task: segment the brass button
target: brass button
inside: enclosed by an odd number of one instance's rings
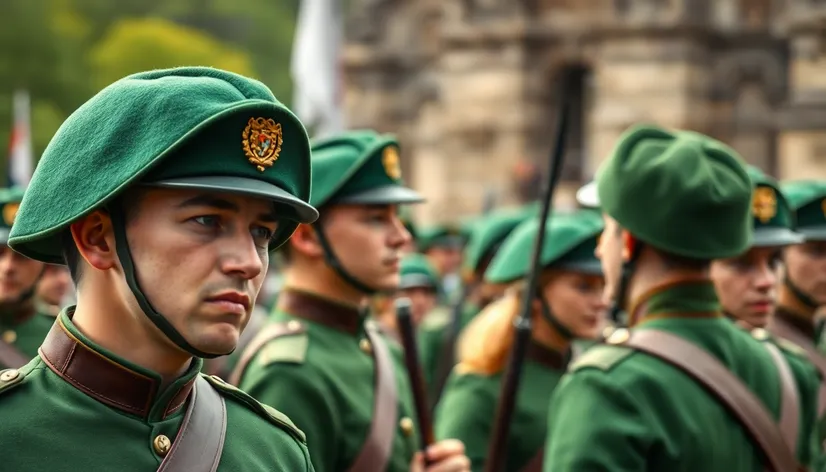
[[[608,339],[614,332],[617,328],[614,326],[606,326],[602,331],[602,338],[604,339]]]
[[[751,335],[756,339],[761,341],[765,340],[769,338],[769,334],[765,329],[761,328],[756,328],[751,331]]]
[[[411,418],[407,417],[403,417],[400,421],[399,425],[402,432],[405,436],[409,437],[413,435],[414,431],[414,424]]]
[[[156,453],[161,456],[165,456],[171,448],[171,442],[169,438],[162,434],[156,437],[153,441],[153,447]]]
[[[14,380],[20,375],[18,370],[14,369],[10,369],[0,373],[0,381],[6,382]]]
[[[2,338],[5,343],[10,344],[14,343],[17,339],[17,335],[15,331],[13,330],[8,330],[2,333]]]
[[[292,320],[287,323],[287,329],[290,331],[296,331],[300,330],[301,326],[300,322],[296,320]]]
[[[372,346],[369,340],[367,339],[361,339],[359,343],[359,347],[363,352],[367,354],[371,354],[372,352]]]
[[[606,341],[609,344],[615,345],[625,343],[630,337],[630,330],[623,328],[618,328],[610,335]]]

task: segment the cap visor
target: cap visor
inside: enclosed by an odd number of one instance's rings
[[[597,188],[597,184],[596,181],[591,181],[580,188],[576,193],[576,200],[581,206],[589,208],[599,208],[600,204]]]
[[[423,196],[414,190],[401,186],[395,185],[372,189],[364,192],[333,199],[335,203],[343,203],[356,204],[375,205],[421,203],[425,200]]]
[[[411,274],[400,277],[402,278],[398,287],[399,289],[422,288],[427,288],[432,289],[435,291],[437,287],[430,278],[425,275],[419,274]]]
[[[813,227],[815,228],[802,229],[798,229],[797,232],[803,235],[806,241],[826,241],[826,227]]]
[[[231,193],[262,198],[290,207],[295,211],[294,218],[298,222],[307,224],[315,221],[318,217],[318,212],[315,208],[284,190],[272,184],[260,180],[241,177],[225,177],[207,176],[205,177],[198,177],[180,178],[144,183],[144,185],[167,188],[192,189]]]
[[[594,261],[567,262],[556,265],[551,264],[550,268],[554,269],[558,269],[593,275],[602,275],[602,268],[599,260],[592,260]]]
[[[803,235],[790,230],[786,228],[762,228],[754,231],[751,247],[771,247],[791,245],[801,243],[805,240]]]
[[[8,228],[0,228],[0,245],[8,245],[8,242],[10,233],[10,229]]]

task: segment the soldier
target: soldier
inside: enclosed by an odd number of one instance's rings
[[[362,309],[371,295],[395,291],[399,284],[399,267],[403,246],[411,239],[397,215],[398,205],[420,202],[423,197],[402,185],[396,139],[369,131],[352,131],[313,144],[313,205],[321,209],[318,223],[300,226],[289,243],[290,263],[285,272],[285,284],[272,317],[274,323],[264,328],[241,357],[231,380],[262,402],[284,410],[306,432],[314,467],[319,471],[392,471],[423,470],[421,453],[414,456],[418,448],[413,411],[413,400],[401,352],[395,343],[388,343]],[[460,442],[448,440],[432,445],[428,452],[434,470],[467,470],[468,462]]]
[[[598,176],[598,194],[606,225],[597,250],[605,274],[607,299],[616,296],[629,315],[631,330],[619,329],[608,338],[608,345],[595,346],[574,362],[554,393],[551,403],[544,471],[622,470],[627,471],[786,471],[809,466],[818,454],[814,439],[816,372],[802,357],[786,364],[774,361],[779,355],[771,343],[761,343],[723,317],[709,273],[711,260],[735,257],[747,251],[751,234],[751,181],[737,153],[721,143],[693,132],[669,131],[653,126],[636,126],[624,133]],[[798,404],[794,406],[795,380],[800,387]]]
[[[755,185],[752,201],[752,212],[753,236],[749,249],[744,253],[732,258],[714,260],[711,265],[711,275],[724,313],[748,328],[765,328],[774,313],[776,305],[777,275],[782,249],[786,246],[799,243],[803,240],[801,235],[793,231],[794,220],[791,209],[773,179],[754,168],[750,168],[749,173]]]
[[[374,309],[373,313],[382,331],[395,340],[400,341],[394,304],[394,300],[401,297],[409,299],[411,316],[414,326],[418,326],[427,314],[435,308],[438,300],[439,279],[434,269],[423,255],[416,253],[409,253],[401,260],[400,271],[400,282],[397,291],[392,294],[374,296],[373,305]]]
[[[72,298],[73,286],[70,273],[65,266],[59,265],[47,264],[44,268],[43,274],[38,282],[36,292],[36,298],[43,312],[50,314],[52,317],[56,317],[64,306],[68,305]]]
[[[8,247],[9,232],[24,194],[22,188],[0,189],[0,210],[2,217],[0,224],[0,368],[20,368],[37,355],[37,350],[54,322],[54,316],[43,310],[35,295],[37,285],[47,265],[39,261],[22,256]]]
[[[602,300],[603,283],[600,265],[594,254],[598,236],[604,226],[601,217],[594,212],[581,212],[569,215],[554,216],[546,225],[550,238],[545,239],[540,263],[542,270],[532,318],[531,343],[528,348],[523,374],[524,379],[517,394],[504,471],[541,471],[547,421],[548,399],[573,355],[573,340],[578,339],[593,339],[599,335],[606,305]],[[484,470],[494,422],[504,370],[514,337],[514,321],[521,313],[522,294],[520,289],[528,276],[530,261],[538,227],[538,218],[533,218],[519,226],[504,243],[485,273],[485,279],[500,284],[510,284],[512,288],[504,298],[489,305],[467,326],[460,339],[459,362],[451,375],[436,411],[436,437],[454,437],[463,441],[474,470]]]
[[[284,415],[219,380],[201,375],[202,359],[232,352],[247,321],[268,265],[268,252],[286,241],[300,223],[314,222],[318,213],[310,204],[310,145],[304,126],[260,82],[217,69],[193,67],[142,72],[121,79],[101,91],[68,117],[47,147],[22,201],[8,244],[18,253],[48,263],[66,263],[78,287],[78,305],[63,310],[39,350],[39,355],[23,368],[0,372],[0,442],[16,452],[3,460],[5,470],[230,471],[313,471],[303,433]]]
[[[462,251],[467,239],[459,226],[447,224],[437,224],[418,229],[417,240],[417,246],[420,252],[425,255],[436,269],[443,286],[441,303],[446,304],[453,300],[460,289],[459,271],[462,264]]]

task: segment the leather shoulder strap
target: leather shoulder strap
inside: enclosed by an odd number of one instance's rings
[[[273,323],[264,327],[246,347],[232,372],[229,376],[228,383],[235,386],[238,386],[244,372],[251,361],[266,344],[282,336],[304,332],[306,328],[303,324],[297,321]]]
[[[347,472],[369,472],[386,470],[391,455],[393,442],[398,416],[398,389],[391,355],[388,347],[377,331],[375,327],[368,326],[366,330],[371,345],[376,367],[374,401],[374,406],[371,425],[365,443],[350,468]]]
[[[4,341],[0,340],[0,365],[9,368],[19,368],[27,364],[31,359],[14,346]]]
[[[826,412],[826,357],[817,348],[814,342],[807,338],[798,330],[779,317],[774,317],[770,326],[770,330],[773,334],[790,342],[793,343],[804,351],[806,356],[819,372],[821,377],[820,387],[818,393],[818,407],[817,414],[820,419]]]
[[[796,458],[780,431],[771,414],[756,395],[721,363],[706,351],[675,335],[657,330],[632,331],[626,342],[619,343],[658,358],[678,368],[706,387],[735,416],[764,453],[768,461],[769,470],[776,472],[794,471],[799,469]]]
[[[779,424],[782,434],[791,450],[796,452],[798,443],[800,412],[800,402],[798,388],[794,376],[788,363],[779,348],[770,341],[762,343],[771,356],[779,375],[781,390],[781,411]]]
[[[160,465],[158,472],[216,472],[222,453],[226,431],[227,416],[225,400],[203,377],[199,376],[192,391],[192,395],[181,426],[169,452]]]

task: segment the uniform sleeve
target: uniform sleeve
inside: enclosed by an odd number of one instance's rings
[[[448,381],[442,398],[436,412],[435,434],[438,440],[449,439],[459,439],[464,443],[466,455],[471,461],[472,471],[483,471],[494,414],[497,403],[495,394],[498,390],[499,382],[490,378],[473,375],[467,375],[457,376],[454,372]]]
[[[637,472],[646,471],[646,455],[651,441],[649,436],[652,425],[636,400],[626,391],[615,384],[600,370],[588,369],[565,375],[552,396],[549,412],[544,464],[543,470],[547,472]]]
[[[305,433],[311,462],[315,472],[335,472],[340,468],[339,460],[339,443],[337,439],[344,435],[331,392],[316,371],[304,364],[273,363],[261,368],[251,366],[241,383],[240,388],[248,393],[259,401],[276,409],[287,415],[299,429]]]

